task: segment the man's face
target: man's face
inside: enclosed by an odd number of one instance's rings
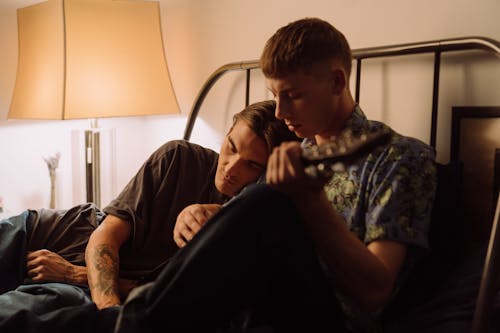
[[[313,73],[305,73],[301,71],[291,74],[283,78],[266,78],[267,86],[274,96],[276,101],[276,117],[284,120],[290,130],[295,132],[297,136],[303,138],[317,136],[331,136],[330,130],[335,127],[335,123],[336,97],[334,83],[331,76],[328,75],[328,68],[322,73],[320,68],[316,68]]]
[[[265,141],[258,137],[250,128],[245,121],[239,120],[233,127],[231,131],[227,134],[220,150],[217,170],[215,178],[215,184],[218,190],[222,193],[229,196],[234,196],[245,186],[252,182],[256,181],[263,172],[265,168],[269,154]]]

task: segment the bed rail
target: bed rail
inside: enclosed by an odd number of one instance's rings
[[[500,42],[490,38],[473,36],[469,37],[454,38],[412,43],[374,47],[355,49],[352,51],[353,57],[357,64],[356,69],[355,96],[356,103],[360,101],[360,89],[362,61],[365,59],[418,54],[427,53],[434,53],[434,73],[431,124],[430,145],[436,148],[437,118],[437,111],[439,91],[439,79],[441,54],[445,52],[454,51],[483,50],[500,56]],[[184,139],[189,140],[197,117],[202,104],[205,98],[212,87],[222,76],[228,72],[237,71],[246,71],[246,105],[249,105],[249,95],[251,71],[260,68],[258,59],[249,61],[235,62],[226,64],[215,70],[204,83],[196,98],[188,117],[184,133]]]
[[[497,196],[497,203],[486,254],[478,295],[476,301],[476,306],[473,316],[471,333],[488,333],[492,332],[491,322],[492,324],[493,309],[500,287],[500,228],[500,190]]]

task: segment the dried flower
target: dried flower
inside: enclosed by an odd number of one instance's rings
[[[58,152],[53,156],[43,157],[43,158],[47,164],[49,172],[51,186],[50,191],[51,195],[50,196],[50,203],[49,207],[53,209],[54,207],[55,209],[55,194],[56,174],[56,170],[58,167],[59,161],[61,154],[62,153]]]

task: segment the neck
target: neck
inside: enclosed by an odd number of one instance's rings
[[[338,136],[343,129],[347,120],[351,114],[354,110],[356,103],[348,90],[345,90],[343,94],[339,98],[336,104],[335,109],[335,116],[331,120],[331,126],[325,131],[314,136],[317,144],[321,144],[331,140],[332,137]]]

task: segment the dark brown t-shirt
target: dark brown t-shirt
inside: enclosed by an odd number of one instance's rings
[[[84,252],[90,235],[105,216],[92,202],[75,206],[67,210],[42,209],[36,210],[29,210],[29,226],[27,245],[27,251],[33,251],[43,249],[47,249],[58,254],[73,264],[78,265],[85,265]]]
[[[126,186],[116,199],[103,209],[106,214],[111,214],[132,223],[132,233],[130,238],[120,250],[120,276],[124,278],[137,279],[147,275],[175,253],[178,249],[173,239],[173,229],[178,215],[183,208],[194,203],[223,203],[228,199],[216,189],[214,181],[218,160],[218,154],[211,150],[183,140],[177,140],[168,142],[155,151],[143,165],[135,176]]]
[[[66,210],[41,209],[29,210],[30,228],[28,233],[27,250],[32,251],[42,249],[47,249],[57,253],[74,265],[85,265],[84,253],[90,235],[104,218],[105,213],[114,215],[130,222],[133,228],[132,235],[120,250],[120,277],[138,279],[148,275],[175,253],[179,249],[173,240],[173,230],[177,216],[182,209],[193,203],[223,203],[228,199],[216,189],[214,181],[218,160],[218,153],[186,141],[178,140],[168,142],[155,151],[142,166],[119,195],[102,211],[93,204],[89,203],[78,205]]]

